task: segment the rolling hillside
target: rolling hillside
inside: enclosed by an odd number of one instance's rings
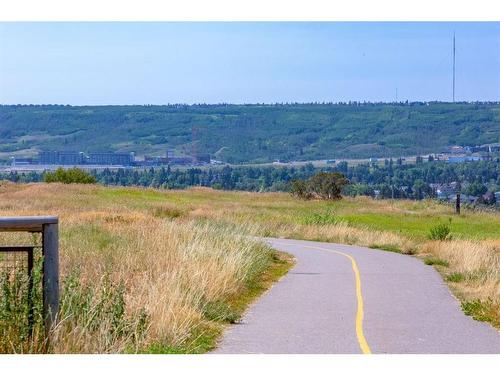
[[[358,158],[420,154],[440,151],[443,147],[454,144],[465,145],[495,143],[500,141],[500,104],[428,103],[404,104],[367,104],[363,105],[331,104],[247,105],[217,105],[119,106],[82,107],[49,105],[37,106],[0,106],[0,159],[6,160],[8,156],[35,156],[39,149],[87,151],[133,151],[137,154],[164,155],[167,148],[174,149],[180,154],[191,152],[194,126],[198,152],[210,153],[220,160],[232,163],[255,162],[267,162],[275,160],[310,160],[339,157]]]

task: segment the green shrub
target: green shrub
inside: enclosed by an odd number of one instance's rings
[[[216,301],[207,302],[202,308],[202,312],[205,318],[214,321],[226,322],[231,323],[235,323],[241,319],[241,315],[232,308],[227,302],[220,300]]]
[[[336,216],[334,211],[330,210],[322,213],[313,213],[308,215],[301,218],[300,223],[308,225],[321,225],[336,224],[342,221]]]
[[[447,276],[447,281],[451,282],[455,282],[455,283],[463,281],[465,279],[465,275],[462,273],[455,272]]]
[[[451,240],[452,236],[451,235],[451,229],[449,224],[440,224],[435,226],[430,229],[429,239],[434,240],[443,241],[447,240]]]
[[[398,246],[389,244],[380,244],[382,245],[376,244],[372,244],[370,247],[374,249],[378,249],[391,252],[400,253],[400,254],[404,253]]]
[[[446,267],[450,266],[448,265],[450,264],[446,261],[441,259],[430,257],[428,257],[424,259],[424,263],[427,265],[436,265]]]
[[[87,184],[92,184],[96,183],[96,178],[90,174],[80,169],[76,168],[66,169],[62,168],[58,168],[55,172],[46,172],[44,175],[44,181],[48,183],[58,182],[68,184],[72,183]]]
[[[495,314],[494,313],[495,307],[493,303],[492,298],[484,301],[479,299],[473,299],[475,300],[465,301],[461,302],[461,307],[465,314],[470,316],[474,319],[479,321],[483,321],[490,322],[498,324],[498,319],[495,323],[494,318]]]

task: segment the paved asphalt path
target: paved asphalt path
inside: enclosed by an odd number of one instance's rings
[[[214,353],[462,353],[500,353],[500,333],[486,323],[478,322],[463,314],[458,301],[454,298],[438,273],[430,266],[413,257],[377,250],[354,246],[295,240],[266,239],[274,248],[293,254],[297,262],[294,268],[255,303],[249,309],[239,324],[230,325]]]

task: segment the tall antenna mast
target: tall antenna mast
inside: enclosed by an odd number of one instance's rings
[[[453,95],[452,93],[453,102],[455,102],[455,57],[456,53],[455,42],[455,33],[454,31],[453,38]]]

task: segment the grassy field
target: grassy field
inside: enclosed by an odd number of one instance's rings
[[[235,321],[250,301],[287,270],[292,261],[245,235],[271,236],[348,243],[416,255],[438,269],[462,303],[465,312],[500,328],[500,217],[498,213],[466,211],[459,217],[453,215],[452,207],[431,201],[380,201],[367,198],[345,199],[337,202],[299,201],[284,193],[225,192],[199,188],[181,191],[52,184],[19,185],[4,183],[0,188],[0,215],[58,214],[61,219],[61,260],[64,283],[63,298],[63,321],[54,334],[50,350],[56,352],[202,352],[211,348],[226,323]],[[450,224],[452,238],[444,241],[428,239],[429,233],[437,224]],[[0,234],[0,242],[29,240]],[[33,351],[36,345],[25,346],[18,350]]]
[[[49,346],[44,340],[41,327],[41,316],[35,316],[35,334],[29,337],[18,332],[26,332],[23,306],[13,310],[16,290],[6,291],[7,282],[0,279],[2,290],[0,301],[0,352],[111,353],[143,352],[148,353],[200,353],[210,349],[226,323],[236,321],[249,302],[289,269],[291,259],[254,240],[249,239],[232,226],[190,218],[182,218],[182,209],[165,204],[157,193],[132,194],[126,199],[108,199],[107,189],[95,186],[33,185],[18,185],[8,184],[0,186],[0,216],[54,214],[60,216],[60,255],[62,286],[60,325],[53,331]],[[0,244],[15,244],[38,242],[29,235],[0,233]],[[249,225],[247,232],[255,231]]]
[[[178,218],[204,220],[237,227],[244,231],[251,224],[250,234],[262,236],[271,236],[353,244],[417,255],[423,258],[443,259],[449,266],[433,264],[448,282],[453,292],[463,303],[464,311],[479,319],[486,320],[500,328],[500,217],[498,213],[479,212],[464,210],[460,216],[456,216],[451,206],[434,201],[382,200],[360,197],[354,199],[348,198],[335,202],[313,201],[302,201],[281,193],[267,193],[223,192],[200,188],[183,191],[167,191],[111,188],[100,190],[99,195],[111,201],[126,201],[139,207],[153,201],[162,201],[164,206],[175,211]],[[452,239],[447,241],[433,241],[428,238],[432,228],[442,224],[450,224]]]

